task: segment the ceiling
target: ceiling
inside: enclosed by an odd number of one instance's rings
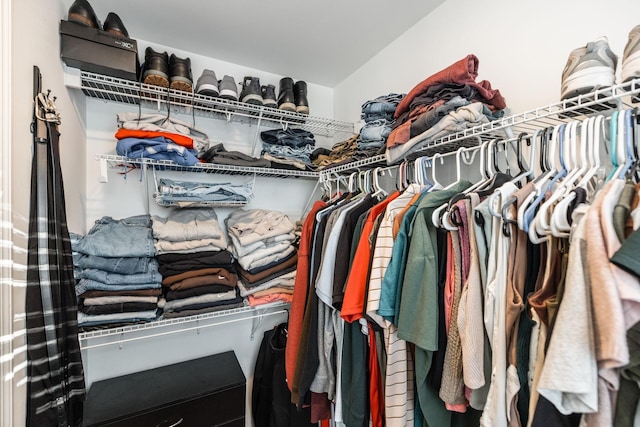
[[[360,0],[231,0],[214,1],[205,0],[88,0],[102,22],[109,12],[115,12],[123,21],[131,37],[183,50],[275,74],[293,77],[329,87],[334,87],[417,22],[441,4],[445,0],[404,0],[400,2]],[[68,8],[72,0],[64,0]]]

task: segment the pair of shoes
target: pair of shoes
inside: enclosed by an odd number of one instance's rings
[[[601,37],[585,46],[576,49],[571,52],[562,74],[561,99],[562,100],[589,93],[596,90],[612,86],[615,82],[615,76],[618,58],[610,49],[606,37]],[[624,50],[622,62],[621,79],[623,83],[636,78],[640,77],[640,25],[637,25],[630,31],[628,41]]]
[[[242,83],[241,82],[242,90],[240,96],[241,102],[273,108],[277,108],[277,105],[275,93],[275,86],[271,84],[265,85],[261,85],[258,77],[245,76]]]
[[[238,95],[235,81],[233,77],[228,75],[225,75],[222,80],[218,80],[214,71],[206,68],[196,82],[196,93],[207,96],[214,97],[218,97],[234,101],[238,101]]]
[[[277,102],[278,108],[285,111],[289,111],[307,115],[309,114],[309,106],[307,96],[307,83],[303,81],[294,82],[290,77],[285,77],[280,80],[279,89],[279,93]]]
[[[75,0],[68,10],[68,20],[73,22],[93,28],[100,29],[101,26],[96,14],[92,7],[87,0]],[[128,32],[119,16],[113,12],[109,12],[102,27],[104,31],[108,32],[121,37],[129,37]]]
[[[142,73],[143,83],[163,87],[169,87],[173,89],[190,92],[192,91],[192,76],[190,64],[190,58],[182,59],[173,54],[170,57],[167,52],[157,52],[148,46],[145,51],[145,60]]]

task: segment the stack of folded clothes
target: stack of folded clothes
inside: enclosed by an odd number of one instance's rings
[[[215,211],[209,208],[189,208],[185,209],[173,209],[166,218],[157,216],[153,217],[153,233],[164,293],[162,304],[164,318],[171,318],[199,314],[243,306],[244,302],[239,293],[233,255],[227,249],[227,239],[218,221]]]
[[[240,294],[248,299],[250,305],[255,306],[280,301],[291,302],[296,271],[297,259],[297,251],[294,245],[296,239],[295,232],[295,226],[285,214],[281,212],[257,209],[249,210],[240,209],[233,212],[226,220],[227,229],[232,245],[232,250],[237,259],[238,269]]]
[[[273,168],[294,169],[309,170],[314,168],[310,158],[315,148],[315,136],[310,132],[300,129],[288,128],[287,130],[279,129],[269,130],[261,132],[262,146],[262,151],[261,158],[269,160]]]
[[[208,163],[228,165],[244,167],[271,167],[271,163],[269,160],[261,158],[258,159],[238,151],[230,151],[226,150],[222,143],[212,146],[206,150],[201,157],[201,160]]]
[[[169,207],[171,206],[184,208],[218,204],[223,206],[225,203],[234,204],[246,204],[253,196],[253,190],[251,185],[247,184],[217,183],[211,183],[180,181],[163,178],[159,180],[157,191],[154,195],[156,202],[161,206]]]
[[[394,120],[394,114],[398,104],[406,95],[391,93],[366,102],[362,105],[361,116],[365,123],[359,133],[357,145],[359,151],[371,151],[375,153],[384,146],[391,131]]]
[[[394,114],[393,128],[387,139],[386,148],[387,163],[391,164],[403,158],[408,154],[448,134],[456,132],[498,119],[503,116],[506,103],[499,90],[492,89],[489,81],[485,80],[477,82],[479,60],[474,54],[468,56],[422,81],[411,90],[398,105]]]
[[[148,158],[158,160],[170,160],[180,165],[193,166],[199,162],[198,158],[209,146],[208,138],[205,133],[180,120],[159,114],[118,113],[117,118],[119,128],[115,135],[117,140],[116,149],[117,154],[131,158]]]
[[[71,232],[71,238],[76,279],[76,294],[78,298],[78,324],[82,329],[107,325],[111,326],[155,320],[159,314],[159,297],[161,293],[161,276],[158,270],[158,262],[154,257],[155,251],[149,215],[141,215],[118,220],[108,217],[100,218],[85,237]]]

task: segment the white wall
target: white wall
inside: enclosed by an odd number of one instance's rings
[[[358,121],[360,104],[368,100],[391,92],[406,93],[422,80],[470,54],[475,54],[479,59],[479,80],[490,80],[492,87],[500,90],[512,112],[520,112],[559,101],[561,74],[571,51],[600,36],[607,36],[612,50],[621,58],[629,31],[640,22],[640,3],[636,0],[616,0],[605,2],[594,0],[526,0],[520,1],[498,0],[488,1],[448,0],[407,31],[345,80],[335,87],[335,119]]]

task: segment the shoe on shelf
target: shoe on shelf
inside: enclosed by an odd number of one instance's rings
[[[621,79],[623,83],[633,79],[640,77],[640,25],[637,25],[630,31],[628,41],[625,47],[623,54],[621,73]]]
[[[169,87],[169,58],[167,52],[157,52],[150,47],[147,47],[145,51],[145,60],[143,68],[143,83],[163,87]]]
[[[294,96],[295,100],[296,112],[301,114],[308,115],[309,113],[309,106],[307,96],[307,83],[303,81],[297,81],[294,86]]]
[[[260,82],[258,77],[248,77],[244,77],[242,85],[242,90],[240,96],[241,102],[256,105],[263,106],[263,99],[261,93],[261,89]]]
[[[174,54],[172,54],[169,59],[170,85],[171,89],[179,90],[188,92],[192,92],[193,82],[190,63],[190,58],[181,59]]]
[[[196,93],[207,96],[215,97],[219,97],[219,92],[218,81],[214,71],[213,70],[205,69],[200,76],[197,81],[196,86]]]
[[[129,38],[129,35],[121,19],[118,15],[113,12],[109,12],[107,16],[103,25],[103,30],[105,31],[121,37]]]
[[[98,20],[95,12],[92,7],[87,0],[75,0],[70,7],[68,11],[68,20],[82,25],[98,29],[100,28],[100,24]]]
[[[612,86],[615,80],[615,74],[618,57],[610,50],[606,36],[602,37],[592,42],[589,42],[586,46],[573,50],[570,54],[566,65],[562,73],[561,100],[563,100],[604,88]]]
[[[275,86],[271,84],[261,86],[261,92],[263,100],[263,106],[276,109],[278,108],[275,92]]]
[[[220,98],[226,99],[234,101],[238,101],[238,95],[236,83],[233,77],[228,75],[224,75],[222,79],[219,82],[219,94]]]
[[[296,112],[296,107],[294,95],[294,84],[293,80],[289,77],[285,77],[280,80],[279,85],[279,91],[277,103],[279,109],[286,111]]]

